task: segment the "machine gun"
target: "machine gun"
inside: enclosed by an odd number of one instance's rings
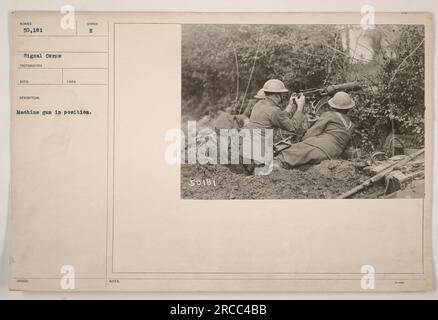
[[[335,94],[340,91],[347,91],[345,92],[361,90],[362,86],[356,80],[355,82],[351,82],[327,86],[328,87],[301,90],[297,93],[293,93],[292,96],[297,96],[302,93],[310,103],[307,114],[306,114],[309,127],[315,123],[319,116],[322,107],[327,104],[328,100]],[[274,144],[274,156],[278,155],[281,152],[291,147],[292,143],[290,142],[292,135],[289,134],[289,136]],[[294,105],[296,100],[293,100]]]
[[[333,85],[322,88],[311,89],[301,90],[297,93],[292,94],[295,95],[303,94],[310,103],[310,107],[308,111],[308,117],[310,122],[313,122],[317,120],[321,107],[326,104],[331,97],[336,93],[340,91],[347,91],[345,92],[361,90],[362,86],[357,81],[351,82]]]

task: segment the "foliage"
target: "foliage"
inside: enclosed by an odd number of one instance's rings
[[[424,31],[422,27],[416,26],[404,26],[399,32],[399,38],[387,48],[396,54],[392,58],[380,57],[379,71],[373,81],[369,81],[362,94],[357,97],[358,106],[354,111],[354,119],[361,133],[362,138],[360,142],[363,146],[372,149],[380,148],[385,137],[392,132],[405,135],[413,135],[417,147],[424,145],[424,113],[425,109],[424,92]]]
[[[364,89],[353,97],[357,100],[357,106],[352,115],[358,134],[355,139],[356,143],[370,150],[380,147],[381,139],[394,129],[397,133],[414,134],[421,138],[418,143],[421,144],[424,131],[424,46],[421,42],[424,38],[423,26],[380,26],[372,32],[378,35],[379,46],[375,46],[373,61],[357,60],[350,50],[345,49],[349,26],[325,25],[184,25],[182,35],[182,112],[185,117],[195,119],[228,107],[234,107],[243,110],[248,100],[262,87],[264,82],[271,78],[281,79],[291,91],[324,86],[359,79],[364,85]]]

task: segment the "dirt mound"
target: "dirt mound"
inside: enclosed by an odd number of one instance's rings
[[[205,165],[182,165],[181,170],[181,197],[187,199],[301,199],[334,198],[342,193],[347,191],[359,184],[361,179],[365,178],[361,173],[357,172],[355,167],[347,161],[325,161],[318,165],[311,167],[307,171],[295,170],[275,169],[270,175],[262,176],[245,175],[239,166]]]
[[[357,180],[358,176],[358,173],[355,166],[349,161],[343,160],[324,160],[320,164],[310,167],[307,171],[307,173],[313,175],[320,175],[326,178],[330,179],[345,180],[349,180],[353,179]]]

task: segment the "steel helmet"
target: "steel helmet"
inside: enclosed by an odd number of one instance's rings
[[[272,79],[265,82],[265,83],[262,89],[264,92],[275,93],[285,93],[289,91],[281,80],[276,79]]]
[[[254,97],[254,98],[258,99],[262,99],[266,98],[265,94],[263,90],[264,89],[260,89]]]
[[[328,103],[332,108],[337,109],[344,109],[342,110],[354,108],[355,104],[354,100],[350,97],[350,95],[345,92],[340,91],[335,94],[328,102]]]

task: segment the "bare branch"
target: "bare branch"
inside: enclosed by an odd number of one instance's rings
[[[389,90],[390,86],[395,78],[396,74],[400,71],[402,66],[407,60],[409,58],[421,47],[424,42],[424,38],[413,51],[407,56],[403,59],[403,60],[395,70],[393,74],[388,83],[388,88]]]

